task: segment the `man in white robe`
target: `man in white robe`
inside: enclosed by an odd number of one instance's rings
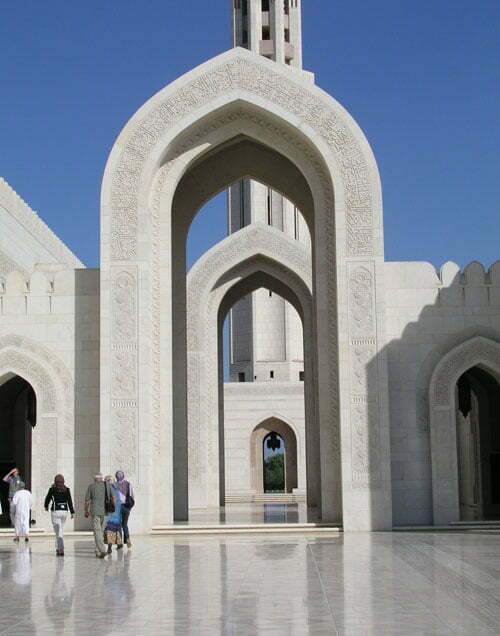
[[[31,492],[25,488],[24,482],[20,482],[12,500],[12,504],[15,510],[15,534],[16,536],[14,540],[18,542],[20,537],[24,537],[26,542],[28,539],[30,524],[30,511],[33,505],[33,498]]]

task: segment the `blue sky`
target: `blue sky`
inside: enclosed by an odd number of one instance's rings
[[[437,266],[450,259],[464,265],[475,258],[488,266],[500,255],[498,242],[500,210],[500,2],[496,0],[303,0],[304,67],[315,72],[317,84],[343,103],[364,130],[379,162],[384,196],[386,251],[387,260],[429,260]],[[176,77],[229,47],[229,0],[143,0],[52,2],[2,1],[0,28],[0,173],[88,266],[99,265],[99,189],[107,156],[120,129],[145,100]],[[190,261],[225,234],[224,197],[218,197],[198,216],[190,238]]]

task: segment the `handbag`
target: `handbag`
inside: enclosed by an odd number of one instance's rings
[[[104,483],[105,493],[105,513],[107,514],[111,514],[115,512],[115,505],[112,497],[110,497],[108,493],[109,493],[108,488],[106,483]]]
[[[134,499],[130,493],[130,483],[128,483],[127,493],[126,496],[124,504],[125,507],[131,509],[135,505],[135,501]]]

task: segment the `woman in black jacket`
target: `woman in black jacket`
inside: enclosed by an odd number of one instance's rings
[[[69,512],[73,520],[75,514],[70,490],[65,484],[63,475],[57,475],[54,479],[54,484],[50,487],[45,500],[44,507],[47,512],[50,506],[52,522],[56,538],[56,554],[59,556],[64,556],[63,528]]]

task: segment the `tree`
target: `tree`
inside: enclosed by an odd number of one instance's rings
[[[285,488],[284,467],[284,453],[280,453],[271,456],[264,460],[264,492],[283,492]]]

